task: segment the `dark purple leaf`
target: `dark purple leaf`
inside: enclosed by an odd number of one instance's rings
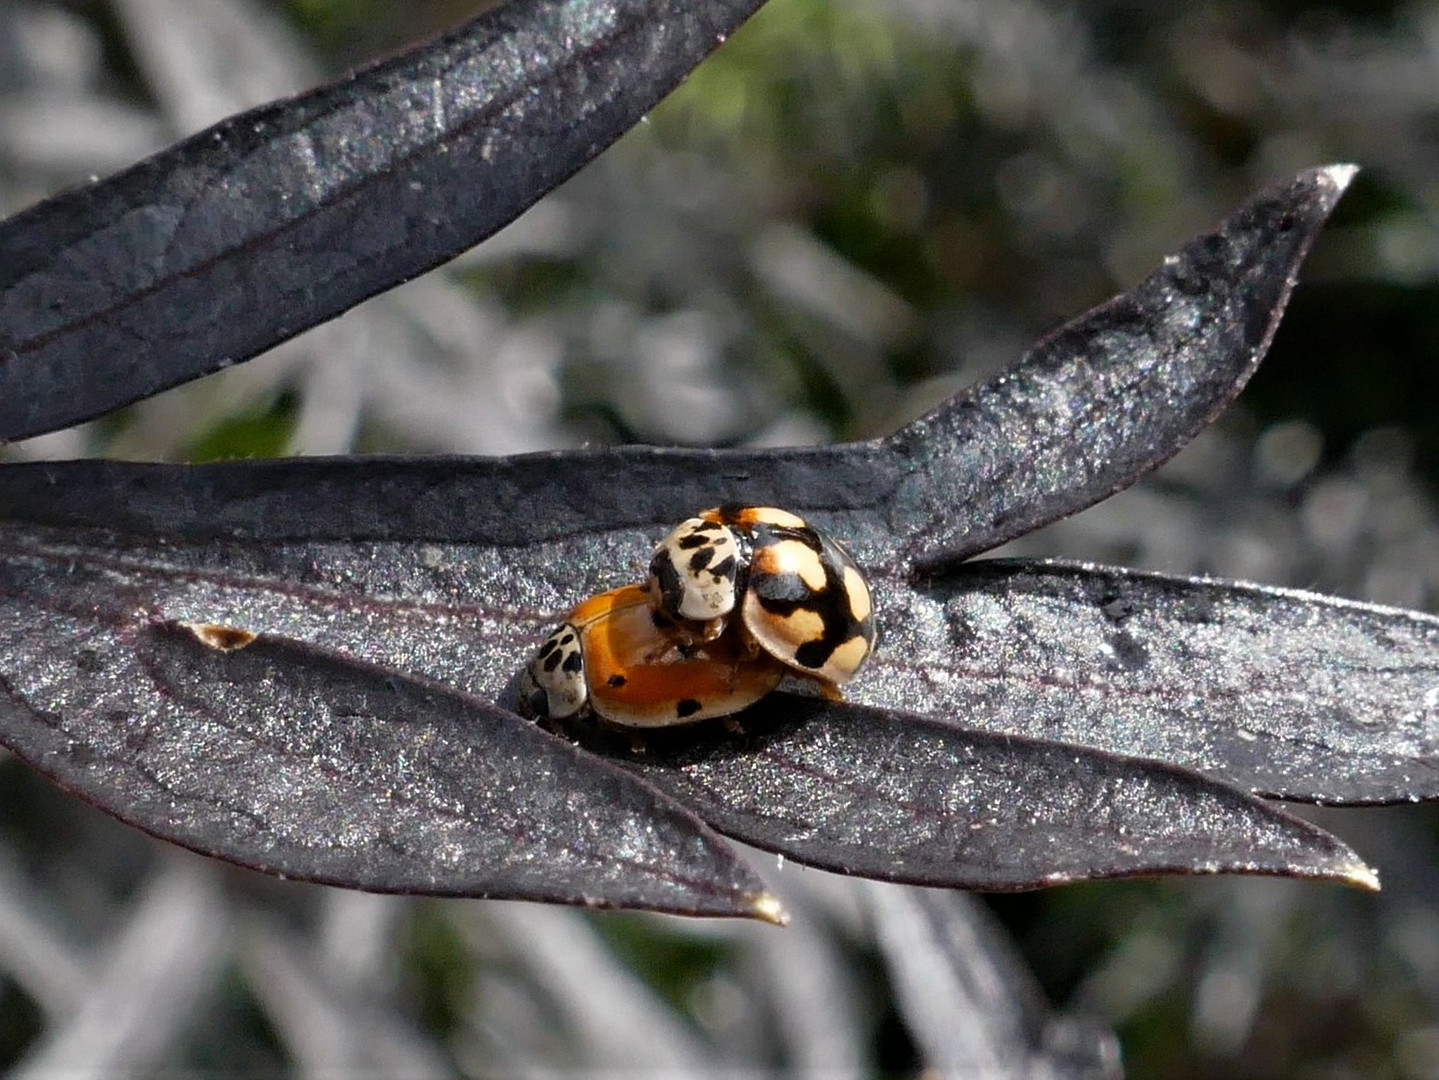
[[[887,439],[832,447],[757,451],[671,450],[637,447],[485,459],[242,462],[191,468],[90,462],[11,468],[0,482],[0,519],[116,528],[172,537],[244,536],[259,539],[414,540],[520,545],[630,528],[653,533],[703,507],[726,501],[781,505],[805,512],[846,540],[867,566],[899,573],[984,550],[1030,528],[1089,505],[1166,460],[1238,393],[1268,343],[1303,255],[1343,189],[1351,170],[1337,166],[1310,171],[1261,195],[1210,234],[1193,242],[1135,290],[1085,315],[1039,346],[1008,373],[962,395]]]
[[[1230,789],[1173,768],[1050,743],[968,731],[913,715],[775,695],[747,724],[779,723],[761,746],[718,740],[702,767],[658,769],[666,742],[656,737],[651,755],[634,762],[622,738],[620,759],[724,832],[803,861],[888,879],[1012,888],[1055,880],[1197,867],[1354,876],[1360,863],[1331,840]],[[69,668],[77,629],[45,631],[49,612],[74,612],[93,622],[105,611],[134,631],[155,621],[221,624],[317,644],[331,654],[415,675],[480,699],[505,701],[508,686],[579,576],[585,593],[641,572],[616,552],[579,542],[506,549],[427,543],[290,543],[234,541],[182,544],[13,525],[5,531],[0,560],[8,584],[0,600],[22,614],[14,643],[0,648],[11,684],[51,681],[53,667]],[[897,630],[908,618],[935,622],[919,595],[885,582],[880,591],[893,644],[860,679],[851,696],[860,701],[921,683],[891,658],[912,647]],[[767,813],[802,812],[806,824],[786,832],[766,831]],[[675,741],[687,753],[705,755],[707,743],[682,733]],[[960,724],[967,718],[951,701],[934,714]],[[1095,802],[1109,809],[1110,827],[1094,828]],[[935,687],[948,683],[943,655],[932,677]]]
[[[133,825],[201,852],[285,876],[373,890],[530,899],[703,914],[782,918],[778,904],[730,849],[692,815],[651,788],[489,703],[378,668],[345,662],[310,646],[223,629],[161,622],[123,592],[55,591],[44,564],[11,562],[0,573],[7,618],[0,632],[0,717],[11,749],[69,789]]]
[[[1176,762],[1268,796],[1309,801],[1363,803],[1439,797],[1439,617],[1285,589],[1071,564],[994,561],[968,564],[920,588],[887,596],[886,646],[858,695],[877,704],[913,709],[958,725],[1059,740]]]
[[[1168,460],[1235,398],[1262,359],[1282,316],[1300,263],[1356,171],[1351,165],[1310,170],[1255,197],[1213,232],[1195,238],[1140,285],[1075,320],[1046,338],[996,380],[976,387],[889,441],[917,466],[895,496],[897,529],[909,533],[904,552],[929,569],[975,555],[1105,499]]]
[[[309,93],[236,116],[110,178],[49,200],[0,225],[0,438],[19,438],[67,426],[250,357],[444,261],[498,230],[629,129],[760,5],[763,0],[513,0],[434,42]]]
[[[1326,878],[1377,888],[1373,873],[1347,847],[1321,830],[1227,785],[1169,765],[1011,735],[966,731],[900,712],[774,693],[744,715],[744,737],[652,739],[644,756],[617,759],[729,836],[807,864],[879,880],[993,890],[1034,888],[1079,880],[1140,874],[1236,872]]]
[[[343,659],[408,673],[481,701],[498,700],[550,621],[584,596],[640,577],[657,536],[680,516],[726,498],[787,504],[835,530],[873,572],[881,613],[881,653],[852,689],[855,701],[898,706],[902,713],[778,696],[762,705],[747,740],[657,742],[649,756],[621,761],[675,794],[721,830],[804,861],[885,878],[1012,888],[1083,877],[1221,868],[1366,880],[1367,869],[1334,839],[1227,787],[1166,765],[966,728],[990,727],[1092,744],[1089,727],[1056,734],[1050,713],[1025,707],[1043,685],[1018,688],[1010,700],[952,673],[967,641],[965,620],[945,621],[971,595],[984,605],[984,583],[955,570],[930,578],[912,572],[929,539],[951,554],[956,536],[998,536],[992,506],[970,492],[966,468],[1013,482],[1023,521],[1059,512],[1058,491],[1072,484],[1074,509],[1165,458],[1236,390],[1268,336],[1306,242],[1332,204],[1346,172],[1315,171],[1263,197],[1139,288],[1074,324],[1024,362],[1021,377],[1002,377],[881,443],[765,453],[676,452],[641,448],[492,460],[275,462],[192,468],[89,462],[0,469],[0,565],[11,584],[0,600],[31,619],[3,659],[10,685],[62,696],[54,716],[91,705],[63,699],[57,672],[75,666],[76,635],[152,636],[155,622],[220,624],[309,644],[340,660],[314,670],[314,700],[328,700],[325,684],[349,678]],[[1152,699],[1114,694],[1111,749],[1141,748],[1154,717]],[[1243,727],[1242,711],[1219,712],[1170,680],[1171,723]],[[1093,438],[1089,472],[1059,470],[1056,444]],[[1048,627],[1061,660],[1073,628],[1056,618]],[[46,619],[57,620],[57,641],[33,654],[21,646],[48,633]],[[1046,436],[1032,447],[1019,439],[1021,418]],[[1045,468],[1020,475],[1031,452]],[[1125,687],[1126,670],[1097,674]],[[1268,297],[1251,309],[1239,293]]]

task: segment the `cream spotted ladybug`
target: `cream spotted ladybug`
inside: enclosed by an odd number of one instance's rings
[[[730,715],[745,709],[775,689],[786,668],[767,654],[756,653],[731,634],[699,642],[653,605],[646,587],[630,585],[593,596],[577,606],[546,640],[519,678],[517,693],[521,713],[547,724],[592,718],[619,728],[658,728]]]
[[[775,689],[787,674],[804,676],[833,698],[867,658],[876,640],[870,592],[863,573],[839,543],[790,512],[770,507],[721,506],[680,523],[655,549],[647,582],[601,593],[580,603],[549,636],[519,677],[517,693],[520,712],[552,727],[587,718],[618,728],[659,728],[732,715],[749,707]]]
[[[647,585],[656,608],[705,641],[721,638],[737,610],[742,638],[795,671],[814,680],[827,690],[851,679],[869,655],[876,640],[871,596],[866,577],[840,543],[794,514],[778,508],[723,505],[682,522],[655,548]]]

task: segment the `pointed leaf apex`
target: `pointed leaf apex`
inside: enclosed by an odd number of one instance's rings
[[[1319,168],[1318,172],[1329,180],[1334,185],[1336,198],[1344,192],[1360,169],[1358,165],[1351,163],[1337,163]]]
[[[1335,879],[1341,883],[1372,892],[1381,892],[1381,883],[1377,871],[1362,862],[1357,860],[1349,866],[1336,867]]]
[[[784,909],[779,899],[770,893],[765,892],[756,895],[751,902],[751,912],[754,917],[780,927],[787,926],[790,920],[789,914]]]

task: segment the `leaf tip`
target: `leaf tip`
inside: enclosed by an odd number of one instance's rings
[[[750,903],[750,911],[753,916],[759,919],[781,927],[788,925],[790,918],[779,899],[773,894],[768,892],[763,892],[752,896]]]
[[[1356,164],[1350,163],[1335,163],[1316,170],[1334,187],[1336,198],[1344,192],[1358,172],[1360,167]]]
[[[1377,871],[1362,862],[1356,860],[1352,863],[1338,867],[1336,877],[1340,882],[1371,892],[1380,892],[1381,884]]]

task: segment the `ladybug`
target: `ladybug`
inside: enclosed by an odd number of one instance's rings
[[[630,585],[593,596],[578,605],[547,638],[520,676],[518,690],[519,709],[528,717],[549,724],[591,717],[620,728],[659,728],[727,716],[747,708],[773,690],[785,674],[785,667],[766,654],[757,654],[733,634],[699,642],[654,607],[646,587]]]
[[[851,678],[870,654],[875,640],[872,600],[867,580],[853,558],[837,541],[796,515],[782,509],[729,504],[704,511],[678,525],[654,550],[647,584],[654,606],[704,642],[721,638],[732,614],[738,609],[743,634],[755,650],[762,650],[789,668],[820,683],[827,691]]]

